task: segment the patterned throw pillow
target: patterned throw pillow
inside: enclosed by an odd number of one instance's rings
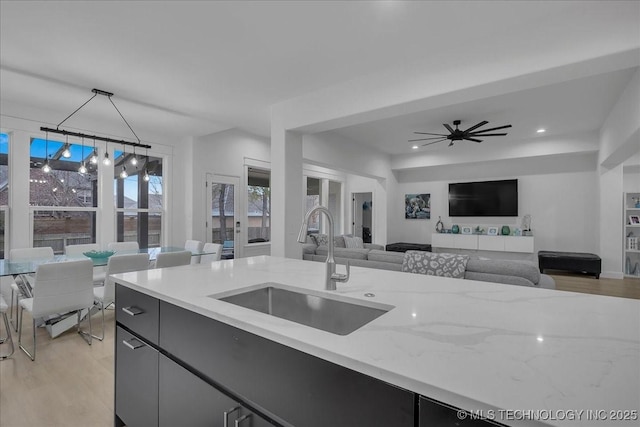
[[[311,234],[312,237],[317,246],[324,246],[328,245],[328,236],[325,234]]]
[[[352,237],[344,236],[345,243],[345,247],[348,248],[364,248],[363,239],[359,237]]]
[[[402,271],[407,272],[438,276],[457,278],[464,278],[465,270],[470,256],[444,253],[435,253],[419,251],[407,251],[404,256],[403,261]]]

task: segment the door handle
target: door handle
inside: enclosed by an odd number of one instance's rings
[[[137,339],[133,338],[129,340],[122,340],[123,344],[132,350],[135,350],[142,347],[145,347],[145,344]]]
[[[236,406],[232,408],[231,408],[226,411],[223,412],[223,425],[224,427],[228,427],[228,418],[230,414],[239,410],[240,408],[240,406]]]
[[[125,313],[129,315],[134,316],[141,314],[145,313],[144,312],[143,310],[137,307],[133,306],[128,306],[130,307],[123,307],[122,310]]]
[[[250,420],[250,418],[252,414],[247,414],[235,420],[235,427],[240,427],[240,424],[244,421],[248,419]]]

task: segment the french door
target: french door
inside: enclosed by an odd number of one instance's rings
[[[242,257],[242,232],[240,220],[239,201],[239,197],[240,181],[239,177],[207,174],[207,215],[206,228],[207,242],[219,243],[223,245],[222,259],[238,258]]]

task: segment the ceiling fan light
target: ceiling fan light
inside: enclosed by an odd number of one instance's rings
[[[535,132],[539,133],[543,133],[546,132],[546,129],[542,128],[539,129]]]

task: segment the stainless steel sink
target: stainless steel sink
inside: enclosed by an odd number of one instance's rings
[[[339,335],[347,335],[389,311],[393,306],[338,296],[331,296],[275,283],[265,283],[228,294],[210,295],[210,297],[233,304],[311,327]]]

